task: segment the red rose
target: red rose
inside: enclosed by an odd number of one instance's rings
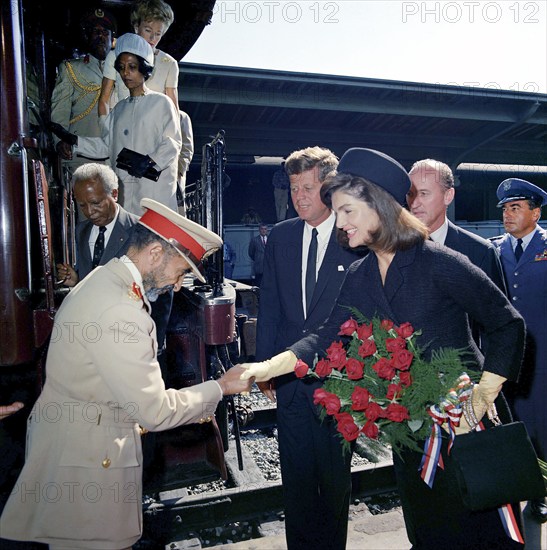
[[[393,352],[397,350],[404,349],[406,349],[406,341],[399,337],[397,338],[386,338],[385,343],[386,341],[386,350],[389,352]]]
[[[389,320],[382,320],[381,323],[381,328],[385,329],[384,330],[388,331],[392,329],[394,325],[393,321]]]
[[[377,373],[379,377],[387,380],[391,380],[395,375],[395,370],[390,360],[386,358],[380,358],[372,367]]]
[[[327,414],[333,415],[339,412],[341,404],[339,397],[335,394],[329,392],[325,392],[325,394],[320,404],[326,409]]]
[[[409,337],[414,333],[414,329],[410,323],[407,322],[402,324],[398,327],[395,327],[395,330],[400,337],[405,339]]]
[[[294,368],[295,373],[298,378],[302,378],[308,374],[309,368],[307,364],[303,361],[299,359],[296,364]]]
[[[407,387],[411,385],[412,383],[412,379],[411,375],[409,371],[405,371],[403,372],[399,372],[399,377],[401,386],[405,386]]]
[[[337,335],[343,335],[350,336],[358,329],[358,325],[356,321],[355,320],[350,318],[350,319],[346,321],[341,325],[340,330]]]
[[[390,420],[396,422],[401,422],[406,419],[410,419],[408,411],[405,407],[396,403],[392,403],[387,406],[386,412],[386,417]]]
[[[326,351],[333,368],[340,370],[344,367],[347,359],[345,350],[343,346],[342,342],[333,342],[330,346]]]
[[[392,400],[392,399],[401,397],[403,390],[402,386],[401,385],[393,384],[389,384],[386,396],[386,398]]]
[[[341,433],[345,440],[350,441],[356,440],[359,434],[359,429],[355,423],[350,413],[341,413],[335,415],[337,422],[337,430]]]
[[[393,353],[392,361],[393,367],[398,370],[405,371],[409,369],[411,364],[414,357],[413,353],[405,349],[397,350]]]
[[[366,409],[369,403],[370,394],[367,389],[360,387],[355,387],[352,393],[351,397],[352,403],[352,407],[351,405],[352,410],[361,411]]]
[[[325,359],[322,359],[317,362],[315,369],[316,374],[321,377],[325,377],[331,374],[332,370],[333,370],[332,366],[329,361]]]
[[[357,335],[360,340],[364,341],[371,337],[373,333],[373,329],[372,322],[370,325],[364,324],[360,325],[357,329]]]
[[[365,415],[367,419],[373,422],[380,418],[385,418],[385,412],[380,405],[374,402],[370,402],[368,406],[365,411]]]
[[[314,401],[313,401],[315,405],[317,405],[322,404],[325,398],[328,393],[324,388],[317,388],[314,392],[313,397]]]
[[[372,421],[368,420],[365,424],[361,431],[367,437],[371,439],[377,439],[379,432],[378,426]]]
[[[358,350],[358,354],[362,357],[364,358],[375,354],[377,350],[377,349],[376,345],[374,341],[369,339],[365,339],[361,345]]]
[[[353,358],[348,358],[346,365],[346,372],[349,380],[358,380],[363,378],[364,367],[362,363],[358,360]]]

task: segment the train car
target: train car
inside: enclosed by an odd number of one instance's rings
[[[129,1],[82,2],[27,0],[5,0],[1,6],[1,47],[0,248],[0,406],[22,400],[24,409],[0,422],[0,511],[24,462],[26,419],[40,391],[45,375],[45,358],[55,325],[55,315],[67,292],[58,282],[55,265],[60,262],[75,262],[74,230],[77,214],[60,160],[54,148],[50,128],[50,100],[57,69],[62,60],[79,55],[79,18],[86,9],[100,7],[114,14],[118,22],[118,35],[129,31]],[[206,285],[190,279],[174,302],[178,320],[169,334],[165,378],[176,387],[188,386],[222,374],[237,354],[236,296],[234,286],[223,281],[222,252],[208,260]],[[146,434],[149,459],[145,467],[145,493],[183,486],[226,476],[224,453],[228,445],[228,413],[233,410],[233,400],[221,402],[216,420],[208,425],[183,427],[163,434]],[[212,143],[203,144],[203,177],[188,192],[188,216],[222,235],[221,199],[224,155],[223,136],[221,131]],[[179,60],[190,49],[211,17],[215,0],[170,3],[175,13],[175,21],[162,41],[162,49]]]

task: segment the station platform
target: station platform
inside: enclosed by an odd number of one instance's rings
[[[410,544],[406,532],[401,508],[397,508],[383,514],[373,515],[364,504],[351,507],[349,521],[347,550],[410,550]],[[236,543],[222,545],[215,547],[227,550],[286,550],[287,546],[282,522],[273,522],[271,525],[263,525],[264,537]],[[526,544],[525,550],[547,550],[547,523],[542,525],[534,521],[523,503],[523,514]]]

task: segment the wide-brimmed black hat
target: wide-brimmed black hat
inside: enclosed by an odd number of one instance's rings
[[[338,173],[346,173],[363,178],[381,187],[392,195],[399,204],[404,205],[406,201],[406,196],[411,186],[411,181],[404,167],[394,159],[387,155],[379,151],[363,148],[351,148],[344,153],[339,162],[337,170]]]

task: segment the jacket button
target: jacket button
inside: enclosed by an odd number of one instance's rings
[[[103,469],[104,468],[109,468],[109,467],[111,464],[111,460],[109,458],[105,458],[102,462]]]

